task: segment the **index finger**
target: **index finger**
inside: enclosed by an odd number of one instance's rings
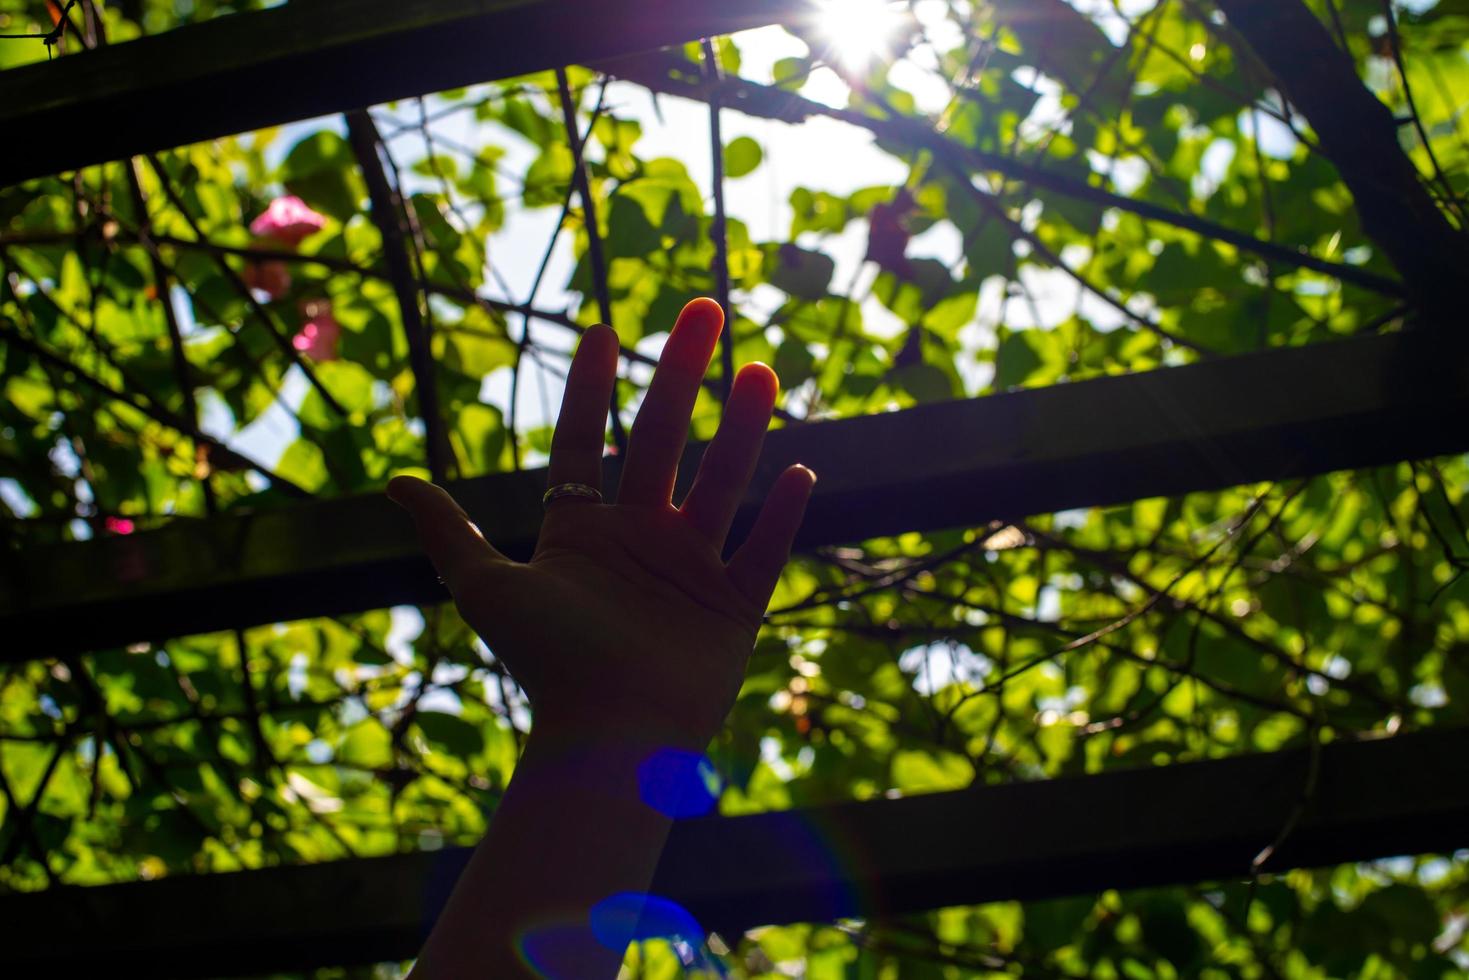
[[[579,483],[600,489],[605,427],[616,375],[619,346],[617,335],[609,326],[595,325],[584,333],[575,353],[568,374],[561,407],[553,435],[549,461],[548,484]]]

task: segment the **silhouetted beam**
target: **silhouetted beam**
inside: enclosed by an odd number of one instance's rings
[[[811,465],[820,476],[798,546],[808,547],[1228,486],[1469,450],[1469,358],[1420,336],[1397,334],[1295,348],[855,418],[787,427],[769,435],[753,489],[737,519],[733,540],[742,539],[773,476],[793,461]],[[379,495],[307,503],[282,510],[176,523],[156,531],[38,549],[0,561],[0,661],[14,661],[265,623],[445,599],[402,511]],[[539,529],[544,470],[467,479],[451,489],[492,540],[513,557],[528,557]],[[700,446],[686,456],[682,479],[691,479]],[[614,485],[618,464],[607,461],[607,487]]]
[[[997,900],[1036,899],[1127,888],[1247,877],[1253,858],[1280,835],[1304,797],[1304,811],[1265,869],[1326,865],[1415,853],[1448,852],[1469,845],[1469,780],[1462,778],[1469,732],[1459,728],[1356,743],[1336,742],[1321,749],[1314,791],[1307,797],[1309,750],[1303,750],[733,818],[699,818],[676,825],[653,889],[680,902],[707,928],[732,937],[750,926],[900,913]],[[466,847],[435,852],[0,897],[0,920],[6,928],[6,963],[20,975],[216,976],[412,958],[469,855]]]
[[[652,49],[799,17],[805,5],[797,0],[600,0],[595,4],[574,0],[296,0],[267,10],[238,14],[91,51],[0,72],[0,130],[12,136],[0,158],[0,184],[306,118],[597,59]]]

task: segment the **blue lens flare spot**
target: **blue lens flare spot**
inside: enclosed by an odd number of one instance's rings
[[[671,749],[664,749],[653,753],[639,764],[637,774],[640,796],[644,803],[661,813],[673,818],[695,817],[710,813],[717,801],[722,782],[712,763],[700,753]]]
[[[520,958],[540,980],[573,980],[587,976],[593,965],[605,962],[606,954],[601,945],[585,926],[550,925],[533,929],[519,939]]]
[[[623,951],[631,942],[659,938],[682,941],[697,948],[704,942],[704,932],[692,915],[678,903],[663,897],[637,892],[623,892],[611,896],[596,904],[590,911],[590,925],[593,934],[601,944],[612,950]]]

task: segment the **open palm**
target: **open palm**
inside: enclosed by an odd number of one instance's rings
[[[720,556],[736,509],[750,482],[777,393],[777,379],[764,364],[748,364],[737,376],[719,429],[681,508],[670,499],[695,400],[724,321],[717,303],[697,299],[683,308],[633,427],[616,504],[563,496],[551,502],[531,562],[512,562],[492,547],[445,490],[409,477],[394,479],[388,493],[412,513],[424,546],[463,614],[526,691],[538,715],[564,725],[644,729],[700,749],[717,730],[736,696],[763,613],[787,557],[815,478],[805,467],[793,466],[779,476],[747,540],[726,564]],[[549,485],[576,483],[599,488],[606,416],[615,380],[618,351],[616,333],[601,325],[586,332],[573,360],[551,450]]]

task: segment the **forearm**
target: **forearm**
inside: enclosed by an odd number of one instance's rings
[[[646,893],[672,822],[640,798],[637,774],[639,763],[670,744],[668,738],[545,721],[536,725],[506,793],[423,950],[412,976],[415,980],[444,980],[463,977],[533,977],[539,975],[526,963],[546,965],[550,976],[584,978],[615,977],[623,953],[599,944],[591,933],[589,912],[598,903],[620,893]]]

